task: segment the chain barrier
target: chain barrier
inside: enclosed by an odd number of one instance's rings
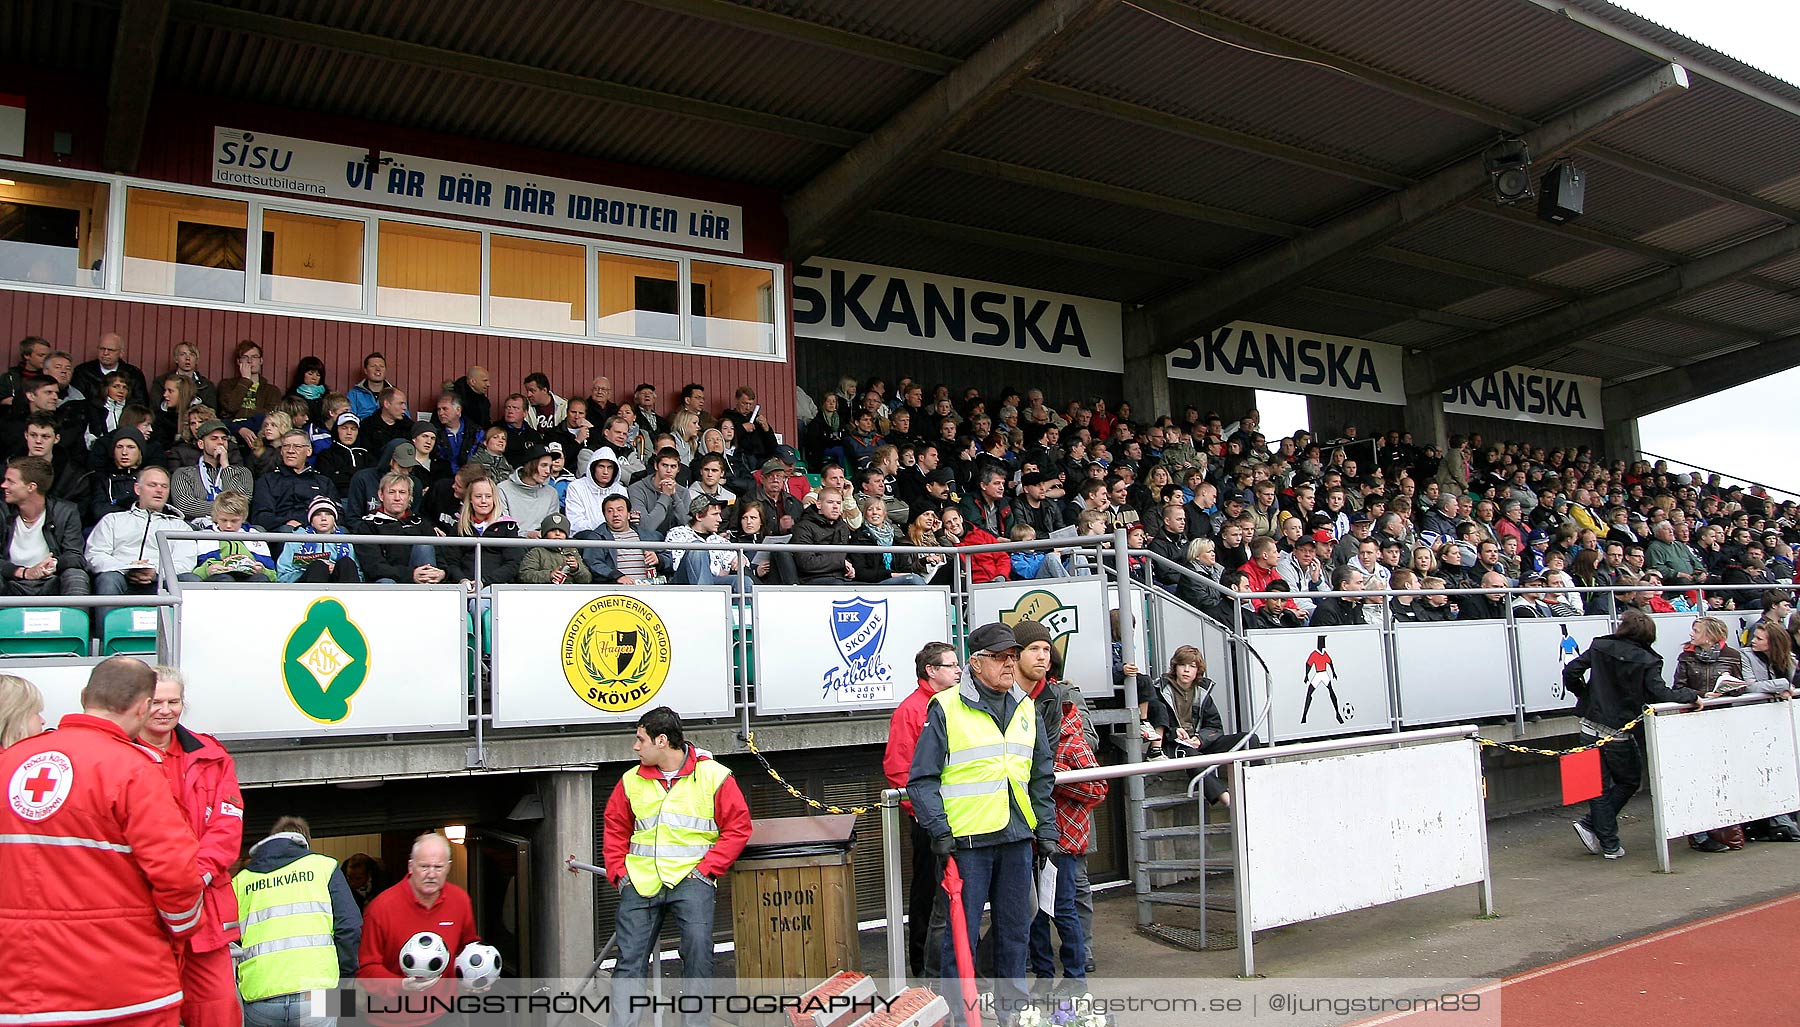
[[[1497,748],[1516,753],[1552,757],[1560,757],[1599,748],[1609,743],[1623,739],[1649,715],[1650,711],[1646,708],[1643,712],[1623,726],[1597,738],[1593,741],[1567,749],[1555,750],[1538,748],[1477,736],[1476,741],[1480,746]]]
[[[745,735],[745,743],[749,750],[773,780],[785,790],[789,795],[813,808],[832,814],[842,814],[859,815],[874,812],[878,807],[872,805],[844,807],[825,803],[808,796],[786,781],[764,756],[757,747],[754,741],[754,731]]]

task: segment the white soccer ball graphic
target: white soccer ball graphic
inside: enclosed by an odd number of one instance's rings
[[[455,964],[461,978],[467,983],[479,984],[496,980],[501,976],[501,955],[493,946],[477,942],[467,945],[458,956]]]
[[[411,937],[402,947],[399,957],[400,968],[407,977],[425,979],[438,979],[452,963],[446,944],[439,935],[429,932],[420,932]]]

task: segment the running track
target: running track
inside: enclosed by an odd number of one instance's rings
[[[1796,1023],[1796,989],[1793,964],[1795,940],[1800,938],[1800,892],[1655,933],[1517,975],[1481,990],[1499,993],[1500,1025],[1486,1017],[1443,1014],[1395,1015],[1364,1021],[1361,1027],[1392,1023],[1412,1027],[1479,1023],[1487,1027],[1560,1027],[1576,1024],[1640,1027],[1737,1022],[1763,1027]]]

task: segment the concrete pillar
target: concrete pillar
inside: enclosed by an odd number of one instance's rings
[[[1446,443],[1449,434],[1441,394],[1437,391],[1415,392],[1408,388],[1405,414],[1405,431],[1410,432],[1416,446],[1436,445],[1441,449]],[[1408,385],[1428,383],[1431,379],[1431,366],[1428,359],[1408,353],[1403,358],[1403,378]]]
[[[545,815],[535,832],[532,905],[535,916],[532,940],[534,974],[539,977],[579,978],[586,973],[603,940],[595,938],[595,874],[567,871],[565,860],[572,855],[579,861],[600,865],[601,859],[595,843],[596,831],[595,773],[590,771],[559,771],[541,775],[539,792]]]
[[[1642,445],[1637,418],[1627,418],[1618,420],[1607,419],[1604,425],[1604,457],[1609,461],[1623,460],[1629,462],[1635,460],[1642,449]]]
[[[1123,398],[1132,405],[1134,420],[1141,424],[1150,423],[1157,416],[1173,413],[1166,353],[1154,350],[1148,320],[1139,312],[1127,312],[1123,320],[1123,352],[1127,354],[1122,383]]]

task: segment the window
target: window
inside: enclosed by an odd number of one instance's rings
[[[678,299],[680,270],[678,262],[600,252],[598,256],[598,329],[601,334],[674,342],[680,340],[680,313]]]
[[[378,229],[378,285],[375,312],[381,316],[472,325],[480,324],[481,290],[481,238],[480,233],[383,220]]]
[[[492,326],[534,332],[586,335],[586,247],[495,234],[490,237],[490,285],[489,322]]]
[[[245,203],[132,187],[127,194],[124,264],[124,289],[129,292],[227,302],[244,302],[246,228],[248,207]]]
[[[692,280],[696,289],[705,288],[703,298],[697,291],[693,314],[693,345],[697,347],[761,354],[774,352],[774,276],[770,269],[712,263],[696,260],[690,264]]]
[[[101,264],[105,248],[105,225],[110,188],[104,183],[64,180],[0,169],[0,280],[69,287],[98,288],[102,286]]]
[[[264,254],[257,294],[262,300],[285,304],[359,311],[363,308],[364,222],[357,220],[324,217],[267,209],[263,216]]]

